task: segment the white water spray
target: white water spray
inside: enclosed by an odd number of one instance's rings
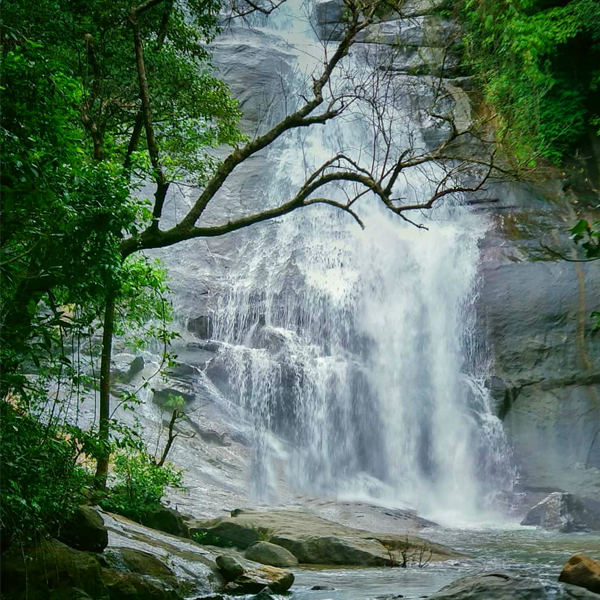
[[[447,206],[414,218],[428,226],[427,232],[401,220],[367,196],[357,209],[367,228],[362,232],[348,215],[323,206],[299,211],[256,233],[239,264],[230,271],[230,291],[213,299],[214,338],[226,342],[216,360],[228,375],[227,394],[253,418],[256,448],[250,477],[255,494],[269,501],[277,497],[271,462],[273,435],[287,441],[287,472],[290,484],[303,493],[362,499],[418,509],[426,514],[453,512],[471,517],[480,511],[487,493],[509,487],[513,476],[509,453],[500,422],[491,414],[487,392],[483,384],[485,357],[478,356],[474,305],[478,288],[478,243],[487,228],[484,219],[459,206]],[[342,149],[357,162],[377,161],[377,145],[369,135],[368,115],[360,105],[343,119],[294,133],[275,147],[269,156],[280,165],[275,178],[264,182],[271,204],[280,204],[305,180],[306,174]],[[302,9],[291,1],[276,22],[277,34],[298,55],[297,82],[285,82],[299,91],[324,50],[311,35],[306,21],[295,16]],[[389,107],[397,146],[423,144],[409,95],[402,104]],[[407,173],[396,192],[410,200],[424,198],[437,174],[435,166]],[[350,57],[350,70],[361,70],[358,59]],[[329,190],[328,194],[343,199],[344,190]]]

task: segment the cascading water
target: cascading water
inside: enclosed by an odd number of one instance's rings
[[[213,338],[224,342],[214,364],[227,376],[220,388],[232,401],[246,409],[254,424],[254,455],[250,479],[256,496],[269,501],[277,497],[272,456],[283,457],[290,485],[305,494],[360,498],[416,508],[428,514],[445,509],[468,515],[478,512],[487,492],[510,487],[513,474],[501,424],[491,413],[484,384],[485,362],[478,349],[474,307],[478,286],[478,243],[486,228],[485,220],[461,206],[445,206],[428,215],[414,216],[429,229],[421,230],[385,210],[374,198],[364,197],[357,209],[367,228],[362,232],[348,215],[323,206],[300,211],[256,232],[238,264],[228,272],[229,291],[211,298]],[[367,126],[369,116],[359,104],[345,118],[292,134],[271,151],[272,162],[280,165],[275,177],[262,182],[272,204],[282,203],[305,179],[307,174],[341,150],[360,162],[377,160],[377,144]],[[295,4],[289,1],[273,26],[288,51],[297,58],[294,80],[285,83],[298,94],[323,51]],[[409,98],[388,109],[398,147],[423,144]],[[429,191],[437,173],[435,166],[406,173],[398,195],[417,200]],[[352,72],[363,68],[358,57],[350,57]],[[328,195],[343,199],[344,190],[327,189]]]

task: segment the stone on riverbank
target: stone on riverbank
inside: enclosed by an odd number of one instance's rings
[[[292,567],[298,565],[298,560],[291,552],[283,547],[273,543],[263,541],[259,541],[249,546],[245,553],[245,558],[266,565],[277,567]]]
[[[581,587],[600,595],[600,561],[594,560],[582,554],[574,554],[567,562],[564,566],[560,575],[559,581]]]

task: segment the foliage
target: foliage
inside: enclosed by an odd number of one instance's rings
[[[580,246],[584,251],[586,260],[591,261],[600,260],[600,220],[590,223],[584,219],[580,219],[570,230],[573,241]],[[600,311],[595,310],[590,314],[594,322],[593,328],[595,332],[600,330]]]
[[[462,14],[467,31],[466,41],[468,66],[479,80],[486,99],[497,112],[502,135],[509,140],[518,159],[527,160],[532,156],[542,156],[557,162],[583,135],[588,124],[597,128],[600,122],[600,4],[595,0],[463,0]]]
[[[0,485],[2,500],[0,507],[0,520],[2,531],[3,545],[13,542],[27,542],[40,536],[55,534],[63,523],[82,502],[88,490],[90,481],[89,474],[76,462],[80,454],[79,441],[73,428],[70,433],[51,424],[46,424],[26,414],[9,403],[1,403],[0,408],[0,430],[2,449],[0,466],[2,474]]]
[[[163,466],[158,466],[153,458],[144,451],[137,449],[123,449],[114,455],[114,461],[111,488],[106,497],[101,500],[100,505],[107,510],[121,514],[131,519],[138,520],[149,511],[158,507],[168,486],[177,487],[181,485],[181,473],[167,463]]]

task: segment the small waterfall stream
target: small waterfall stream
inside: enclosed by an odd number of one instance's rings
[[[362,232],[350,216],[327,206],[310,207],[254,231],[227,273],[227,284],[209,298],[213,338],[223,343],[207,372],[226,373],[219,387],[227,398],[244,409],[253,423],[254,435],[250,480],[255,496],[264,501],[277,501],[275,461],[283,461],[289,485],[303,494],[361,500],[417,509],[427,515],[453,514],[471,517],[483,509],[488,494],[510,487],[514,476],[501,424],[491,413],[485,386],[486,363],[474,310],[478,291],[478,244],[487,229],[485,219],[461,206],[459,197],[428,213],[411,216],[429,229],[421,230],[385,210],[376,200],[365,195],[356,207],[366,227]],[[382,160],[381,140],[373,134],[371,108],[359,102],[340,120],[292,133],[270,150],[267,159],[276,172],[259,183],[267,204],[281,204],[305,179],[307,174],[341,150],[367,168]],[[284,86],[296,92],[285,100],[293,107],[323,52],[306,16],[307,3],[288,1],[273,21],[256,30],[297,58],[291,78]],[[408,146],[425,147],[412,94],[402,94],[400,84],[385,110],[395,150]],[[408,170],[399,181],[397,194],[412,201],[424,198],[439,175],[436,165]],[[331,87],[338,89],[357,83],[347,75],[366,72],[358,50],[349,57]],[[326,194],[341,201],[352,189],[328,188]]]

